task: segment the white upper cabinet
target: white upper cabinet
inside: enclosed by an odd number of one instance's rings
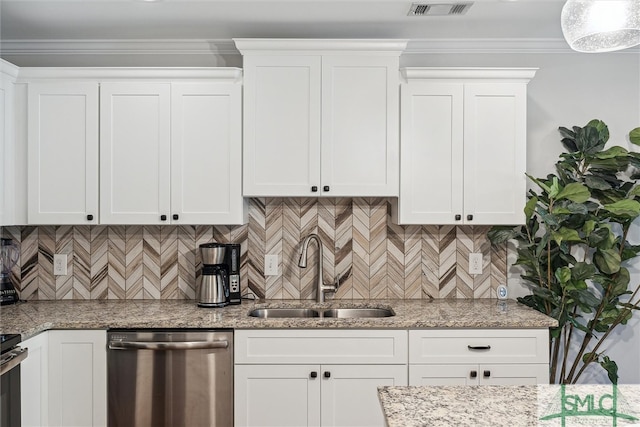
[[[406,46],[405,40],[274,40],[236,39],[236,45],[244,56],[244,113],[243,196],[397,196],[399,171],[398,76],[399,56]]]
[[[238,224],[246,222],[246,207],[243,201],[241,183],[242,178],[241,167],[242,146],[241,125],[241,85],[233,83],[176,83],[172,85],[171,103],[171,221],[186,224]]]
[[[98,224],[98,149],[98,83],[34,83],[28,85],[28,224]]]
[[[171,174],[170,165],[171,147],[170,130],[171,122],[170,83],[103,83],[101,87],[100,107],[101,121],[100,133],[101,187],[101,222],[109,224],[150,224],[167,222],[170,214],[170,184]]]
[[[396,222],[402,224],[473,224],[482,225],[523,223],[526,198],[526,85],[535,73],[536,69],[462,69],[413,68],[404,70],[408,82],[401,87],[401,170],[400,195],[393,215]]]
[[[15,175],[15,129],[14,122],[15,100],[15,89],[14,85],[18,72],[18,68],[0,58],[0,226],[9,225],[13,225],[15,220],[14,209],[14,196],[16,184]]]

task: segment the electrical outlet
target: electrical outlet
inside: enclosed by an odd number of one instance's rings
[[[470,253],[469,256],[469,274],[482,274],[483,268],[483,258],[482,253]]]
[[[67,254],[54,254],[53,261],[53,275],[67,275]]]
[[[265,255],[264,270],[264,272],[265,276],[274,276],[278,275],[278,255],[274,255],[272,254],[270,255]]]

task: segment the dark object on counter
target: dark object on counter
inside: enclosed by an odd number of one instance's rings
[[[239,244],[206,243],[200,245],[200,251],[203,264],[201,277],[198,283],[197,296],[198,306],[203,307],[222,307],[231,304],[241,304],[240,273],[240,256],[241,248]]]
[[[19,297],[10,277],[11,270],[17,262],[19,258],[19,250],[12,240],[7,238],[0,238],[0,305],[14,304],[19,301]]]

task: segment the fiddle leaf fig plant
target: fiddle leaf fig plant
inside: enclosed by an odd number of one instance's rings
[[[537,188],[528,192],[528,200],[524,208],[526,223],[522,226],[512,227],[496,226],[488,233],[492,244],[502,244],[510,239],[516,241],[518,258],[515,264],[521,267],[523,281],[531,291],[530,295],[517,299],[522,303],[558,320],[559,326],[550,330],[550,383],[575,384],[588,367],[598,365],[604,369],[612,383],[618,383],[618,366],[606,353],[603,344],[615,328],[626,324],[640,305],[640,284],[630,285],[629,262],[640,254],[640,246],[629,243],[627,236],[632,224],[640,215],[640,184],[635,184],[640,175],[640,153],[631,152],[620,146],[605,147],[609,137],[609,129],[601,120],[593,120],[583,127],[559,128],[565,150],[555,166],[555,173],[543,178],[528,176]],[[631,144],[640,145],[640,127],[630,131],[629,138]]]

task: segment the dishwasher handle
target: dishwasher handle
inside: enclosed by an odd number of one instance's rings
[[[156,341],[152,342],[136,341],[110,341],[108,347],[111,350],[152,350],[156,351],[175,350],[213,349],[225,348],[223,349],[229,348],[229,342],[226,340],[219,340],[217,341],[196,341],[174,342],[166,342]]]
[[[0,362],[0,376],[1,376],[10,371],[17,366],[27,357],[28,353],[28,349],[18,347],[2,355]]]

